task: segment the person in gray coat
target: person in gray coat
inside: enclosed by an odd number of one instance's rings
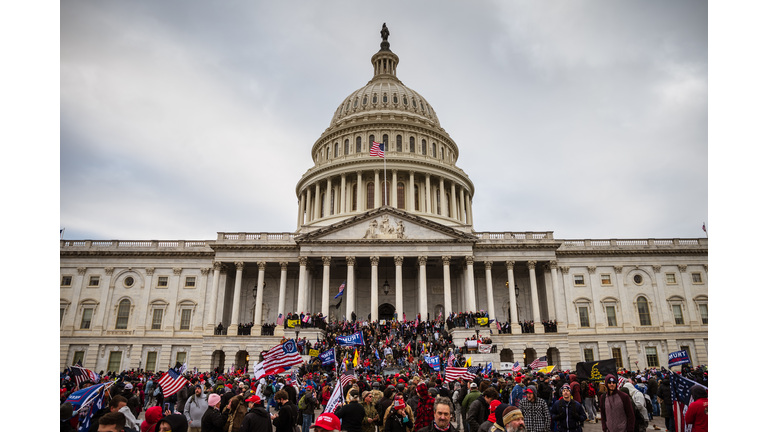
[[[195,394],[189,397],[185,405],[184,414],[188,422],[188,432],[200,432],[201,428],[201,420],[208,407],[208,403],[206,398],[202,393],[202,389],[199,385],[195,387]]]

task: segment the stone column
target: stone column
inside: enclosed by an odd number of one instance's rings
[[[444,287],[444,317],[453,311],[451,301],[452,303],[451,289],[450,272],[450,268],[451,256],[442,256],[443,267]]]
[[[321,217],[321,203],[320,182],[316,180],[315,185],[315,196],[313,220],[320,219]]]
[[[392,183],[390,193],[390,198],[389,205],[395,208],[398,208],[397,195],[397,169],[392,169]]]
[[[475,294],[474,281],[474,272],[473,268],[474,256],[469,255],[465,258],[467,270],[467,280],[465,286],[466,293],[467,297],[467,307],[469,311],[476,312],[477,310]]]
[[[451,214],[454,219],[459,220],[456,199],[456,187],[455,182],[451,181]]]
[[[254,334],[260,334],[260,327],[262,323],[262,306],[263,302],[264,282],[264,277],[266,265],[266,262],[260,261],[262,262],[257,262],[258,268],[257,289],[257,293],[254,311],[254,329],[256,329]]]
[[[347,298],[346,311],[346,318],[347,320],[351,319],[351,314],[354,310],[355,302],[354,270],[356,262],[355,256],[347,256],[346,259],[348,267],[347,270],[347,277],[346,294]]]
[[[329,292],[330,271],[331,257],[329,256],[322,257],[323,267],[322,295],[321,311],[323,315],[327,319],[329,312]]]
[[[587,269],[590,276],[590,283],[592,295],[592,299],[596,300],[600,298],[598,291],[598,287],[600,286],[600,282],[598,278],[595,273],[596,271],[596,266],[588,266]],[[598,332],[604,332],[605,326],[605,322],[603,314],[601,309],[595,305],[593,300],[594,311],[595,315],[595,327]]]
[[[426,173],[425,176],[425,180],[426,184],[424,196],[425,200],[425,205],[426,213],[430,214],[432,213],[431,204],[431,195],[430,174]]]
[[[175,293],[173,300],[169,302],[168,314],[163,319],[163,326],[166,333],[172,335],[175,329],[175,318],[178,308],[179,292],[182,288],[181,277],[180,277],[183,269],[180,266],[173,269],[174,276],[173,279],[169,280],[169,286],[168,288],[171,293]]]
[[[633,303],[627,299],[622,276],[623,266],[614,266],[614,270],[616,274],[616,278],[617,288],[621,305],[622,325],[625,332],[631,332],[633,327],[629,304]],[[602,309],[601,305],[595,305],[596,309],[598,306]]]
[[[472,204],[471,197],[467,196],[467,207],[468,219],[468,223],[469,225],[473,225],[473,217]]]
[[[225,297],[227,280],[228,274],[227,275],[228,269],[227,265],[220,263],[221,271],[220,278],[223,278],[223,283],[218,282],[218,286],[214,288],[214,292],[216,293],[216,297],[220,300],[216,308],[216,315],[214,321],[214,326],[219,325],[216,323],[223,323],[224,317]]]
[[[514,287],[515,287],[514,268],[515,261],[506,261],[505,264],[507,270],[510,311],[510,319],[511,317],[510,327],[513,334],[521,334],[522,330],[518,324],[519,321],[516,298]]]
[[[195,333],[203,333],[205,329],[204,324],[206,311],[204,307],[195,307],[193,312],[194,318],[191,328]],[[201,284],[202,292],[201,292],[203,301],[208,298],[208,296],[212,289],[208,290],[208,276],[210,272],[210,268],[206,267],[200,268],[201,276]],[[141,313],[141,325],[143,328],[146,321],[146,316],[148,309],[147,305],[149,300],[148,293],[142,295],[142,308],[144,309]]]
[[[287,315],[285,308],[286,287],[287,283],[287,272],[288,262],[280,262],[281,273],[280,276],[279,294],[277,315],[282,313],[284,317]]]
[[[531,287],[532,305],[533,310],[534,332],[537,333],[543,333],[543,326],[541,322],[539,301],[538,297],[538,293],[535,268],[536,268],[536,261],[528,261],[527,264],[529,271],[529,275]]]
[[[297,230],[301,230],[300,229],[304,222],[304,213],[305,205],[306,191],[302,192],[300,198],[299,211],[297,225]]]
[[[656,281],[653,285],[658,296],[657,301],[658,322],[662,323],[666,332],[672,329],[672,323],[668,309],[666,306],[666,292],[665,285],[666,281],[660,273],[662,266],[658,265],[652,265]],[[634,310],[633,314],[637,312]]]
[[[112,307],[111,300],[111,295],[114,287],[112,285],[111,276],[114,270],[114,267],[105,267],[105,271],[108,278],[106,278],[107,287],[100,290],[102,291],[99,304],[102,308],[100,313],[95,313],[93,318],[92,327],[95,335],[101,335],[104,329],[109,328],[108,319],[108,310]],[[102,282],[100,281],[100,287]]]
[[[79,329],[79,323],[76,323],[76,318],[79,306],[82,288],[85,282],[84,278],[87,268],[85,267],[77,267],[77,276],[74,277],[72,281],[73,293],[72,299],[64,321],[63,329],[66,330],[68,336],[71,336],[76,327]],[[145,286],[147,292],[150,290],[152,282],[152,273],[154,269],[153,267],[151,270],[147,269],[147,274]],[[142,321],[141,325],[144,325]]]
[[[404,310],[403,301],[402,271],[403,257],[401,256],[395,256],[394,259],[395,264],[396,280],[395,279],[396,291],[395,293],[396,297],[396,304],[395,306],[397,315],[397,319],[402,322]]]
[[[308,185],[305,191],[305,192],[307,196],[305,204],[305,210],[306,216],[305,223],[309,223],[313,220],[312,215],[312,192]]]
[[[419,272],[419,309],[422,319],[426,321],[428,312],[427,295],[426,265],[427,261],[427,256],[418,256]]]
[[[688,319],[687,323],[693,327],[699,327],[699,323],[698,318],[696,312],[697,307],[693,300],[693,296],[691,291],[690,282],[690,277],[687,273],[687,265],[677,265],[681,275],[681,283],[683,287],[686,302],[686,306],[688,310]]]
[[[466,223],[465,203],[465,199],[464,188],[460,188],[460,198],[459,202],[460,206],[460,221],[464,223]]]
[[[415,196],[414,191],[415,187],[414,180],[414,172],[412,169],[409,173],[410,180],[409,183],[409,193],[405,196],[407,196],[409,201],[408,210],[413,212],[414,210],[415,212]]]
[[[346,187],[346,174],[341,174],[340,179],[339,207],[339,213],[344,214],[348,212],[347,208],[348,204],[347,202]]]
[[[357,212],[364,212],[366,208],[366,204],[363,200],[363,194],[364,186],[362,180],[362,171],[358,169],[357,174]]]
[[[559,304],[560,292],[559,288],[557,268],[558,268],[556,259],[549,262],[549,266],[551,277],[553,298],[551,299],[554,304],[555,314],[555,320],[558,325],[564,323],[563,312]]]
[[[441,175],[439,178],[439,191],[438,195],[440,199],[441,204],[440,209],[440,215],[447,217],[448,213],[448,204],[450,203],[446,202],[445,195],[446,197],[444,186],[444,179]]]
[[[331,203],[332,180],[330,176],[326,180],[326,194],[324,204],[323,202],[324,208],[324,213],[325,217],[331,216],[331,208],[330,201]]]
[[[493,261],[484,261],[485,269],[486,288],[487,296],[487,305],[489,317],[489,321],[491,320],[495,320],[495,310],[493,294],[492,277],[492,271]]]
[[[378,270],[379,257],[377,256],[370,257],[371,263],[371,322],[378,322]]]
[[[303,311],[306,303],[306,287],[307,273],[306,268],[308,261],[308,257],[302,256],[299,259],[299,278],[298,285],[297,302],[295,311],[298,312]]]
[[[379,178],[379,170],[374,170],[374,202],[373,209],[381,207],[381,186]]]
[[[569,311],[573,304],[572,297],[572,288],[569,276],[569,266],[560,266],[560,270],[563,276],[563,288],[565,296],[566,309],[566,313],[567,327],[570,329],[576,329],[577,327],[576,315],[572,312]]]
[[[234,290],[232,313],[232,318],[228,330],[228,335],[237,335],[238,324],[240,323],[240,306],[242,282],[242,274],[244,267],[242,260],[234,263],[236,267],[236,274]]]

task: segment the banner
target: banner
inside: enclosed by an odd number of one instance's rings
[[[478,325],[485,326],[489,325],[489,319],[487,318],[476,318],[476,322]]]
[[[487,354],[491,353],[492,344],[478,344],[478,347],[479,353],[483,353]]]
[[[547,367],[539,369],[537,372],[546,373],[551,373],[555,366],[556,365],[552,365]]]
[[[341,384],[341,380],[338,380],[333,391],[329,400],[323,412],[333,413],[337,408],[343,404],[342,389]]]
[[[434,370],[439,372],[440,370],[440,360],[439,356],[433,356],[429,357],[424,357],[425,362],[431,366]]]
[[[602,360],[591,362],[578,362],[576,366],[576,374],[578,380],[603,381],[606,375],[611,374],[618,377],[615,359],[612,358],[607,360]]]
[[[514,366],[512,362],[500,362],[499,367],[499,371],[504,372],[508,371],[512,371]]]
[[[691,363],[690,359],[687,352],[684,350],[669,353],[668,358],[669,367],[685,365],[686,364]]]
[[[358,331],[352,335],[346,336],[336,336],[336,343],[341,346],[350,346],[365,345],[365,344],[362,332]]]
[[[287,320],[287,324],[289,328],[294,328],[298,326],[300,326],[300,320],[296,319],[297,320]]]
[[[319,350],[315,349],[310,349],[309,352],[310,357],[318,357],[319,355]]]
[[[319,357],[323,366],[326,366],[334,363],[335,361],[335,356],[334,351],[335,350],[331,349],[322,353]]]
[[[478,347],[478,341],[476,340],[468,340],[464,342],[466,346],[471,349],[474,349]]]

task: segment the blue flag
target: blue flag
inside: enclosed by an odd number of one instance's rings
[[[335,354],[333,349],[330,349],[320,354],[319,358],[320,358],[322,366],[326,366],[334,363],[335,361]]]
[[[377,349],[375,349],[375,355],[377,360],[380,360],[380,357]]]
[[[336,336],[336,343],[341,346],[350,346],[365,345],[364,339],[361,330],[352,335],[346,336]]]
[[[492,362],[488,362],[485,368],[485,369],[484,373],[487,374],[492,372]]]
[[[105,389],[108,383],[101,384],[92,386],[82,390],[73,393],[69,395],[66,401],[71,403],[75,412],[80,410],[78,432],[87,432],[90,427],[92,418],[95,413],[103,407]]]
[[[690,359],[687,352],[684,350],[669,353],[668,358],[669,367],[677,366],[686,364],[691,363]]]
[[[440,361],[439,356],[432,356],[430,357],[425,357],[425,362],[430,365],[433,369],[439,372],[440,368]]]
[[[334,299],[336,299],[343,295],[345,288],[346,281],[344,281],[340,286],[338,294],[335,295]]]

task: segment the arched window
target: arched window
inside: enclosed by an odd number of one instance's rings
[[[389,151],[388,146],[388,135],[386,134],[384,134],[382,138],[383,140],[384,147],[384,151]]]
[[[325,194],[324,191],[321,195],[320,202],[320,216],[321,218],[325,216],[324,211]]]
[[[650,326],[651,322],[650,313],[647,298],[640,296],[637,300],[637,308],[639,317],[640,325],[643,326]]]
[[[391,183],[388,181],[384,182],[383,180],[381,183],[381,194],[380,205],[385,205],[385,198],[388,205],[392,205],[389,198],[390,198],[391,194]]]
[[[435,157],[435,158],[437,157],[436,148],[436,144],[433,142],[431,150],[431,156]]]
[[[359,153],[362,151],[361,138],[359,135],[356,139],[356,148],[355,152],[357,153]]]
[[[396,140],[396,151],[398,152],[402,152],[402,137],[401,135],[397,135]]]
[[[446,190],[446,198],[445,203],[448,216],[448,217],[452,217],[453,216],[451,213],[450,196],[448,192]]]
[[[415,153],[415,139],[414,137],[410,137],[409,143],[410,149],[408,150],[412,153]]]
[[[413,190],[414,195],[415,211],[420,211],[419,191],[419,187],[418,185],[414,185],[414,192]]]
[[[383,103],[387,104],[386,103],[388,102],[388,98],[386,92],[383,96]]]
[[[423,139],[422,142],[422,147],[421,149],[422,155],[426,155],[427,153],[427,145],[426,140]]]
[[[115,329],[127,329],[128,322],[130,313],[131,304],[128,299],[123,299],[119,304],[118,308],[116,324]]]
[[[330,159],[330,147],[327,147],[326,150],[326,155],[325,159],[326,161]]]
[[[375,188],[374,183],[370,182],[367,185],[367,198],[366,209],[373,209],[374,207]]]
[[[441,146],[440,151],[440,159],[443,160],[444,160],[444,150]]]
[[[372,144],[375,140],[375,139],[374,135],[370,135],[369,138],[369,143],[368,150],[370,150],[372,146]]]
[[[335,158],[339,156],[339,147],[338,143],[335,143],[334,146],[334,156]]]
[[[357,211],[357,183],[355,183],[352,188],[352,211]]]
[[[397,203],[396,207],[399,209],[405,209],[405,187],[404,183],[398,181],[397,186]]]
[[[345,139],[344,144],[344,155],[348,155],[349,153],[349,140],[347,139]]]
[[[331,189],[330,196],[330,209],[329,214],[332,215],[334,214],[335,196],[335,189]]]
[[[436,204],[436,211],[438,215],[441,215],[442,214],[441,209],[440,190],[438,189],[437,188],[435,196]]]

